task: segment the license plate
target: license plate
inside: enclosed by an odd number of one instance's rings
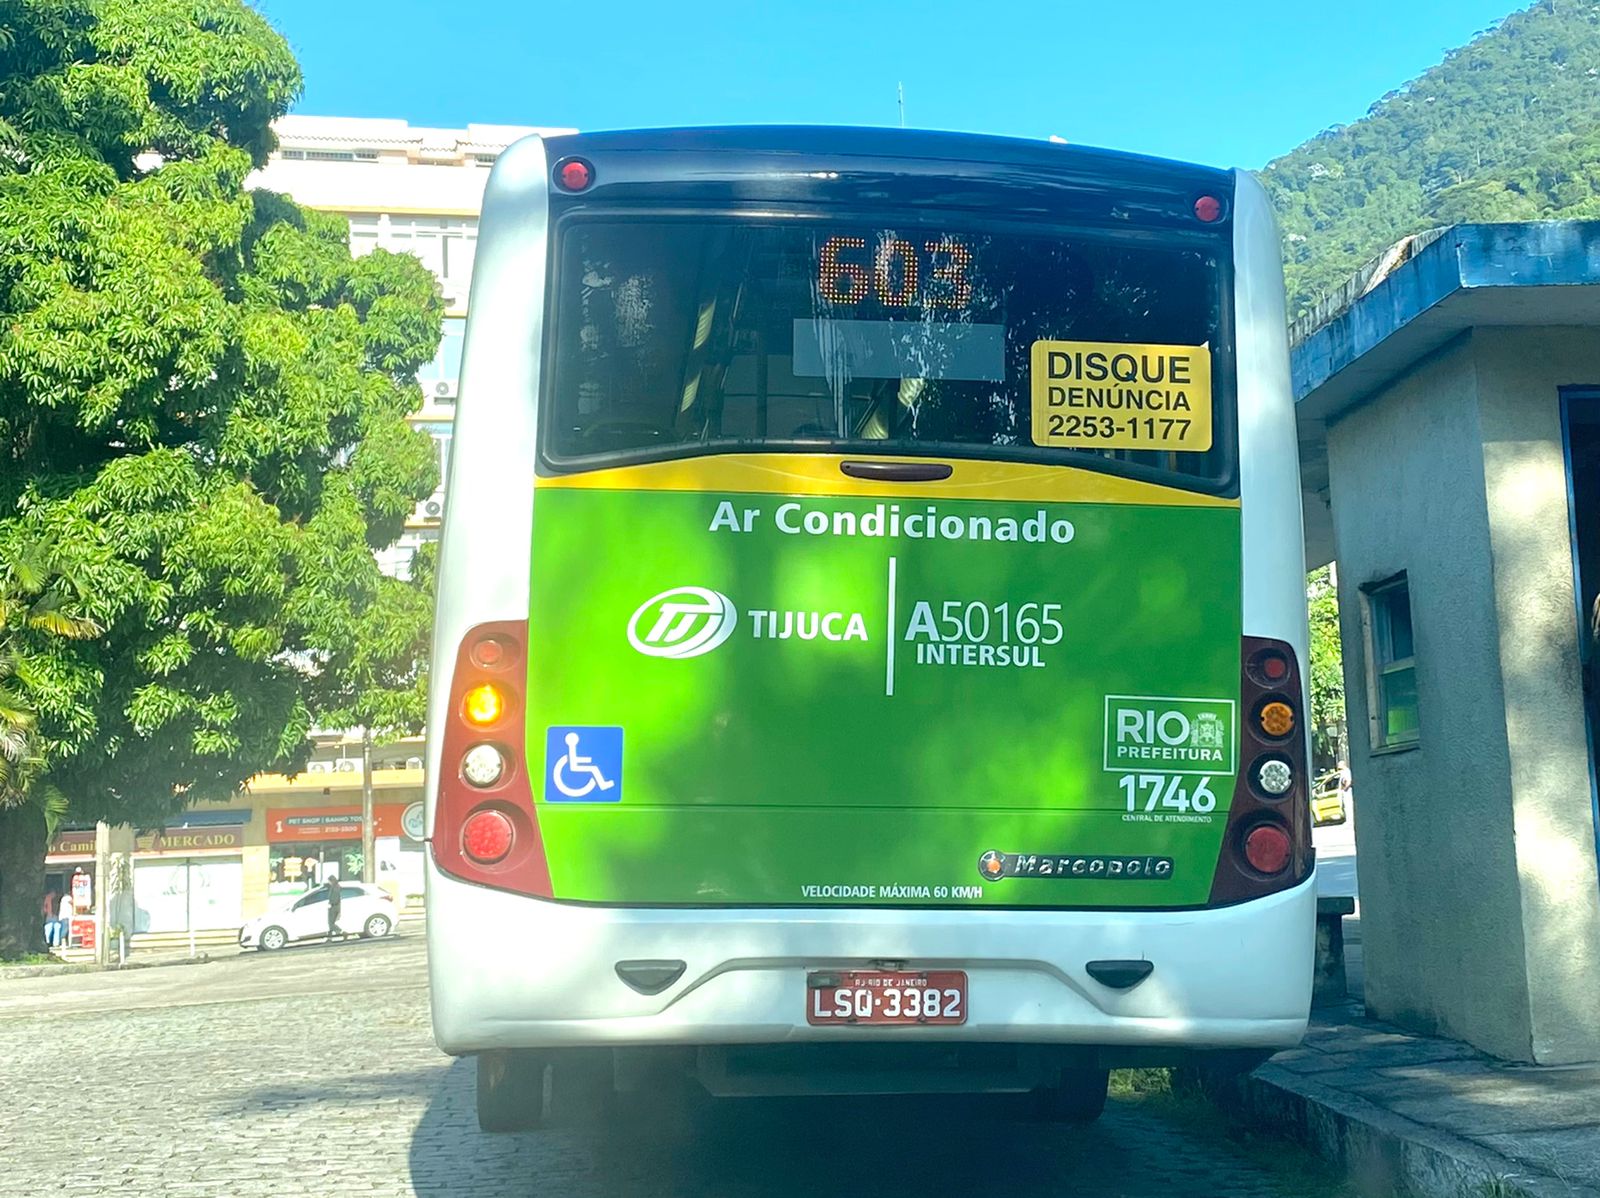
[[[967,1019],[967,974],[961,971],[859,971],[811,972],[807,979],[807,1018],[810,1025],[962,1025]]]

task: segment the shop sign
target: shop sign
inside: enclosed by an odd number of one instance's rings
[[[163,829],[162,831],[137,836],[134,850],[143,853],[185,853],[199,851],[239,850],[244,844],[244,829],[242,825]]]
[[[267,838],[270,843],[359,839],[362,831],[361,808],[349,807],[267,809]],[[382,804],[374,808],[374,836],[379,837],[402,835],[405,807],[400,804]]]
[[[90,911],[93,906],[93,883],[91,875],[84,873],[75,873],[70,880],[70,890],[74,908],[79,911]]]
[[[425,811],[424,804],[419,801],[411,804],[405,808],[401,822],[404,835],[411,840],[420,841],[425,838]]]
[[[96,947],[97,939],[97,924],[95,918],[91,917],[75,917],[69,921],[71,938],[83,948],[92,950]]]
[[[47,851],[47,856],[93,856],[96,848],[96,834],[94,829],[59,831],[51,841]]]

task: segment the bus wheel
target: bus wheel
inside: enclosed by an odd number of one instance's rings
[[[1109,1071],[1104,1069],[1078,1068],[1062,1069],[1058,1085],[1038,1089],[1033,1092],[1034,1112],[1039,1118],[1054,1122],[1085,1124],[1093,1122],[1102,1114],[1107,1098]]]
[[[546,1107],[546,1076],[548,1059],[544,1054],[525,1050],[495,1050],[477,1054],[476,1108],[480,1129],[486,1132],[510,1132],[532,1130],[543,1124]]]

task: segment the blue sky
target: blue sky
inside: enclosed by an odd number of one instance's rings
[[[1223,165],[1258,166],[1326,127],[1360,118],[1372,101],[1423,70],[1507,11],[1508,0],[1349,0],[1311,5],[1285,0],[1103,2],[1020,0],[809,0],[703,0],[689,5],[665,0],[433,0],[258,0],[259,7],[294,46],[307,75],[301,113],[401,117],[415,124],[457,126],[472,121],[603,128],[718,123],[897,124],[896,85],[904,82],[908,125],[1040,137],[1057,134],[1071,141]]]

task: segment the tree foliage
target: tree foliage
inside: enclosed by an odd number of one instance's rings
[[[1330,567],[1324,566],[1310,573],[1307,578],[1310,662],[1308,676],[1314,742],[1319,752],[1327,756],[1335,756],[1341,747],[1332,742],[1344,725],[1346,716],[1337,595]]]
[[[83,588],[55,571],[53,547],[37,544],[0,546],[0,807],[15,806],[32,798],[47,761],[38,734],[38,717],[28,698],[39,664],[39,654],[29,651],[28,643],[57,638],[84,639],[96,636],[102,631],[92,620],[78,613],[85,599]],[[59,808],[60,798],[58,791],[49,797]]]
[[[381,575],[372,552],[392,542],[436,480],[432,445],[404,419],[421,402],[414,373],[436,350],[442,309],[434,280],[414,258],[379,251],[352,260],[343,221],[243,186],[272,144],[269,123],[300,90],[300,71],[282,38],[240,0],[0,0],[0,558],[26,544],[50,544],[98,636],[73,641],[34,627],[16,632],[31,664],[23,684],[48,776],[70,796],[75,816],[149,824],[194,799],[226,797],[260,769],[299,767],[314,718],[354,716],[386,728],[420,720],[420,651],[430,613],[419,590]]]
[[[1324,131],[1259,172],[1277,207],[1283,229],[1291,315],[1300,314],[1399,238],[1430,227],[1457,222],[1600,216],[1600,8],[1590,4],[1539,3],[1494,25],[1421,76],[1379,100],[1361,121]]]

